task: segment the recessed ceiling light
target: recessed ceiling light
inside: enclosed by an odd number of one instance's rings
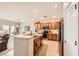
[[[53,6],[56,8],[57,8],[57,5]]]
[[[34,20],[34,18],[31,19]]]
[[[67,3],[64,3],[64,7],[66,4]]]
[[[68,5],[66,4],[68,3],[64,3],[64,6]]]

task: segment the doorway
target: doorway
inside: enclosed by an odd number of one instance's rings
[[[8,40],[8,44],[7,47],[8,45],[8,50],[10,50],[14,48],[14,39],[13,35],[15,34],[15,26],[11,25],[2,25],[2,30],[8,33],[9,35],[10,33],[9,42]]]

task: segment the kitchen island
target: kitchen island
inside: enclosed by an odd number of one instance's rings
[[[14,56],[34,56],[38,49],[41,47],[43,38],[42,39],[42,34],[37,34],[31,35],[27,35],[17,34],[19,35],[15,35],[14,40]]]

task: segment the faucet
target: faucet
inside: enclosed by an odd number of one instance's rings
[[[32,36],[32,32],[31,30],[31,34]]]

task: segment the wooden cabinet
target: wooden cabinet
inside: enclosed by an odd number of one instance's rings
[[[48,39],[51,40],[52,40],[52,34],[48,34]]]
[[[52,29],[52,25],[53,24],[49,23],[48,28],[51,29]]]
[[[57,34],[48,34],[48,40],[52,40],[57,41]]]
[[[40,24],[37,24],[38,28],[37,26],[38,30],[40,30],[41,27]]]
[[[34,56],[38,50],[41,46],[43,41],[43,37],[41,36],[40,36],[35,39],[34,40]]]
[[[43,27],[43,23],[40,23],[40,28],[42,31]]]
[[[59,27],[59,23],[54,23],[54,29],[58,29]]]
[[[39,30],[43,30],[43,27],[48,27],[49,30],[52,30],[59,29],[59,22],[53,22],[49,23],[36,23],[35,25],[35,29]]]
[[[40,42],[40,46],[42,46],[43,42],[43,36],[40,36],[40,40],[41,38]]]
[[[53,34],[53,36],[52,34],[53,40],[57,41],[57,34]]]
[[[53,30],[54,28],[54,23],[51,24],[52,28]]]
[[[34,41],[34,56],[37,51],[38,49],[37,43],[39,39],[37,37]]]

